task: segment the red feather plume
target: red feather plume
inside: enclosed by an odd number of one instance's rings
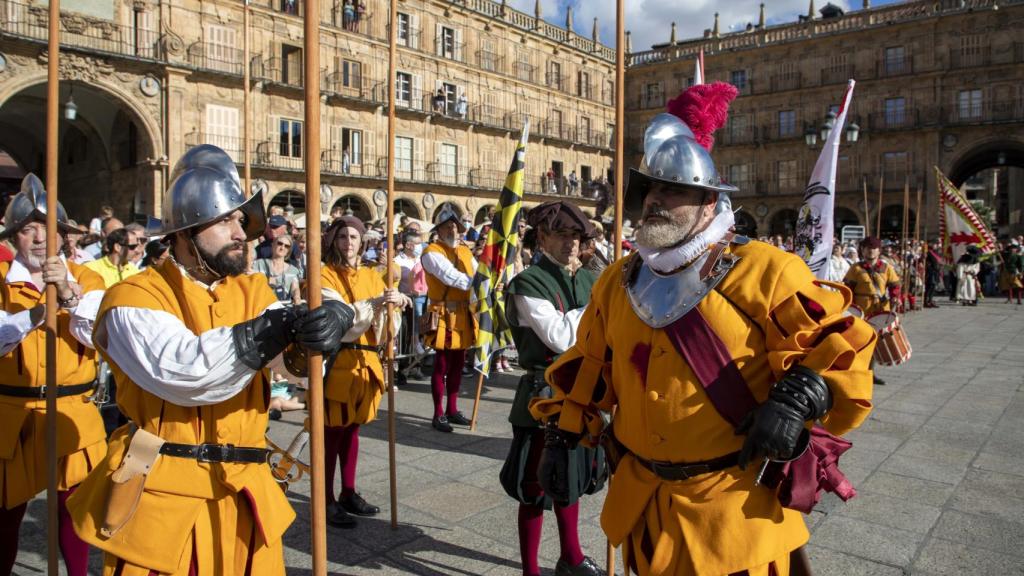
[[[679,96],[668,102],[667,111],[681,119],[693,132],[697,141],[710,152],[713,148],[714,140],[713,133],[727,123],[729,103],[738,96],[738,89],[730,84],[723,82],[715,82],[710,84],[695,85],[681,92]]]

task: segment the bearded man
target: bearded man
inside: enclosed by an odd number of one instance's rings
[[[152,232],[170,244],[170,254],[164,263],[118,283],[107,292],[97,316],[94,343],[110,366],[118,385],[117,405],[130,421],[111,435],[108,457],[99,464],[68,503],[77,533],[86,541],[105,551],[104,573],[123,576],[159,574],[279,575],[285,573],[281,537],[296,514],[270,472],[264,435],[268,422],[269,364],[282,371],[281,355],[300,354],[297,346],[331,355],[352,323],[352,308],[339,301],[328,301],[312,312],[279,303],[265,275],[246,275],[246,242],[260,236],[266,221],[260,193],[245,199],[233,159],[217,147],[202,144],[189,150],[176,165],[164,203],[162,227]]]
[[[798,508],[807,512],[813,504],[801,496],[817,494],[817,484],[802,492],[775,480],[782,466],[768,464],[802,455],[817,456],[822,445],[832,460],[807,464],[831,468],[842,443],[822,429],[809,430],[817,421],[833,434],[842,434],[864,421],[871,407],[871,372],[867,369],[876,336],[864,321],[842,315],[852,298],[845,286],[819,282],[799,257],[731,233],[734,223],[729,196],[736,188],[721,182],[710,156],[710,131],[695,133],[681,118],[700,128],[712,124],[699,115],[709,99],[721,119],[736,89],[718,83],[694,87],[669,105],[675,114],[658,114],[646,130],[644,164],[628,176],[627,209],[642,211],[642,225],[637,234],[638,253],[610,265],[595,285],[574,344],[545,373],[554,397],[532,401],[531,413],[548,423],[538,480],[556,503],[569,498],[569,450],[581,442],[589,446],[603,436],[616,468],[603,509],[602,525],[612,545],[623,545],[625,563],[640,576],[711,574],[786,575],[809,535]],[[847,499],[853,490],[836,468],[827,473],[838,485],[828,487]],[[606,429],[603,414],[617,408],[613,424]]]
[[[452,424],[467,426],[471,423],[458,409],[457,403],[466,351],[474,345],[477,331],[476,319],[471,308],[471,284],[478,264],[468,247],[458,241],[467,230],[459,216],[448,204],[438,214],[433,231],[437,233],[437,240],[424,250],[421,261],[425,274],[429,304],[426,315],[431,321],[422,327],[420,334],[426,345],[435,349],[431,388],[434,407],[432,425],[438,432],[453,433]]]
[[[21,191],[11,199],[5,213],[6,228],[0,238],[10,238],[17,252],[11,263],[0,263],[0,419],[4,423],[0,440],[0,575],[10,574],[19,548],[19,531],[29,500],[47,488],[46,412],[46,336],[43,324],[47,305],[57,307],[57,458],[59,525],[59,545],[69,576],[87,575],[89,547],[75,535],[65,506],[68,498],[106,452],[106,438],[100,413],[90,398],[96,373],[95,352],[92,345],[92,326],[103,295],[104,282],[97,274],[61,256],[47,258],[46,193],[40,180],[31,173],[23,181]],[[64,209],[58,202],[58,243],[65,243],[64,235],[78,231],[69,225]],[[49,283],[56,285],[57,302],[48,302],[44,286]]]

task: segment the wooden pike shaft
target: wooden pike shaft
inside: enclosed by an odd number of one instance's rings
[[[308,264],[307,279],[307,300],[310,310],[321,306],[321,229],[319,196],[320,182],[320,147],[319,0],[307,0],[304,18],[304,47],[305,125],[306,211]],[[310,503],[313,576],[326,576],[326,507],[324,466],[325,462],[323,360],[322,354],[309,353],[308,392],[310,411],[310,461],[312,466]]]
[[[47,499],[47,545],[48,575],[54,576],[58,575],[58,521],[57,426],[57,364],[58,298],[56,284],[47,284],[45,291],[46,312],[45,323],[46,393],[45,397],[46,415]],[[51,258],[57,255],[58,174],[59,82],[58,72],[60,29],[60,0],[50,0],[48,27],[47,94],[46,121],[46,156],[45,185],[47,190],[46,239],[46,256]]]
[[[388,101],[388,154],[386,230],[385,234],[387,249],[387,287],[395,288],[395,281],[390,268],[395,256],[394,245],[394,229],[395,165],[394,161],[396,126],[396,64],[398,28],[397,23],[397,0],[390,0],[389,32]],[[396,399],[394,383],[394,337],[391,317],[393,305],[387,304],[387,329],[385,345],[386,375],[386,382],[388,398],[388,417],[387,421],[391,518],[391,529],[397,529],[398,523],[396,444]]]
[[[870,211],[868,203],[868,186],[866,176],[863,181],[864,218],[865,226],[865,236],[871,236],[870,217]]]
[[[883,206],[884,174],[880,176],[879,183],[878,202],[876,219],[875,234],[880,240],[881,236],[881,217]]]
[[[623,190],[626,176],[624,172],[624,130],[625,126],[624,101],[625,95],[624,84],[625,62],[624,7],[624,0],[616,0],[616,71],[615,88],[616,92],[615,103],[615,149],[614,172],[615,177],[614,256],[617,261],[622,256],[623,210]]]
[[[244,189],[247,196],[251,193],[251,153],[250,149],[251,127],[251,96],[250,91],[251,87],[250,70],[250,19],[249,0],[245,0],[243,7],[243,127],[243,169]]]

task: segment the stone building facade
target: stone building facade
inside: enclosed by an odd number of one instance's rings
[[[911,190],[910,212],[915,213],[917,189],[923,189],[922,232],[935,236],[939,223],[933,166],[937,166],[958,185],[984,169],[1005,169],[1005,185],[995,200],[1000,232],[1020,234],[1024,194],[1020,173],[1024,161],[1024,2],[1000,0],[919,0],[846,12],[829,5],[816,14],[812,0],[810,14],[793,23],[765,26],[764,16],[741,31],[720,34],[717,21],[703,38],[669,43],[630,54],[627,78],[627,158],[635,167],[642,157],[642,137],[647,121],[692,82],[697,54],[704,50],[706,81],[729,81],[740,89],[727,126],[717,134],[714,156],[723,176],[741,189],[735,200],[741,222],[760,235],[791,233],[807,182],[822,145],[821,127],[840,104],[848,78],[858,81],[847,121],[860,127],[856,143],[844,139],[840,149],[836,203],[837,226],[864,224],[866,211],[873,233],[880,220],[883,236],[900,232],[905,183]],[[807,132],[816,134],[816,143],[809,147]],[[863,204],[865,182],[868,189],[867,207]]]
[[[583,205],[592,205],[589,184],[605,178],[612,163],[614,52],[594,38],[583,37],[492,0],[403,0],[399,5],[398,32],[396,159],[396,207],[412,217],[430,219],[445,201],[480,221],[498,196],[524,120],[531,120],[525,189],[527,205],[566,194],[579,196]],[[170,167],[190,147],[204,142],[219,145],[243,163],[244,3],[231,0],[66,0],[62,5],[61,111],[74,101],[76,120],[61,120],[60,196],[74,217],[93,216],[101,204],[111,204],[119,216],[138,218],[158,214]],[[387,144],[388,4],[387,0],[321,0],[321,204],[326,211],[338,205],[372,220],[384,214]],[[304,211],[303,1],[299,0],[250,0],[250,161],[254,188],[263,190],[266,202]],[[23,169],[43,172],[44,156],[46,5],[35,0],[0,0],[0,145]]]

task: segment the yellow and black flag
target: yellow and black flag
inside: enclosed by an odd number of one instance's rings
[[[521,213],[525,165],[525,153],[530,121],[526,121],[515,152],[483,250],[478,259],[478,267],[473,280],[472,292],[476,295],[479,332],[477,339],[478,346],[474,363],[474,368],[485,376],[489,375],[490,355],[495,351],[508,347],[512,344],[511,334],[504,315],[504,302],[501,294],[496,290],[505,275],[506,265],[518,255],[519,243],[518,227]]]

